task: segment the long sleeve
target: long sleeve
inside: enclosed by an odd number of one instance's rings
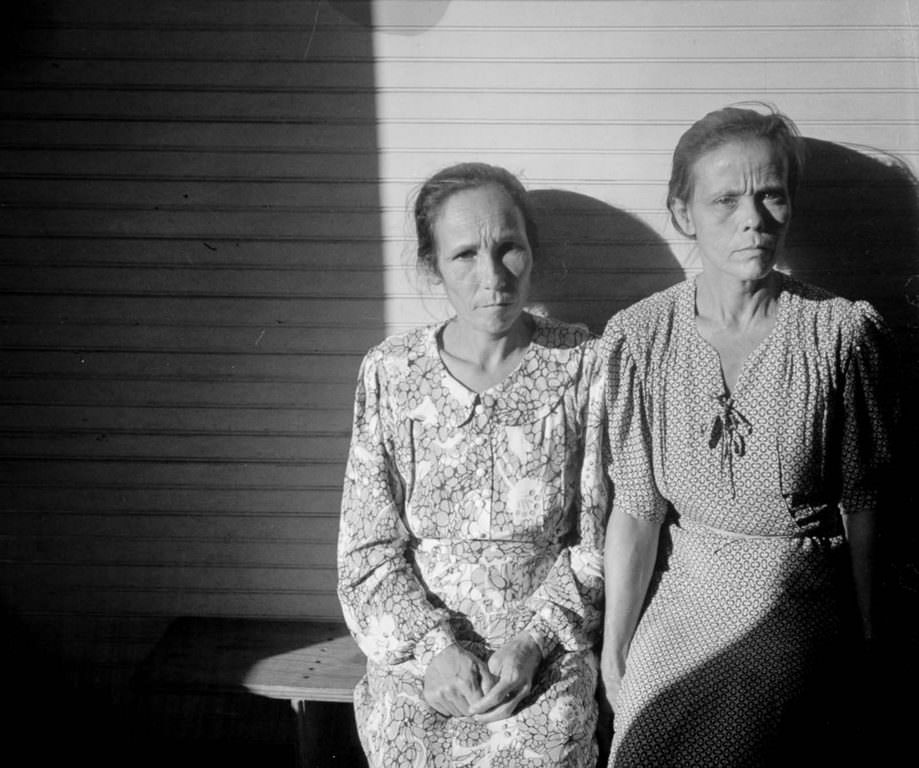
[[[407,550],[411,537],[403,518],[404,493],[402,481],[394,461],[381,399],[385,395],[381,382],[386,359],[378,352],[370,352],[363,361],[356,390],[352,437],[344,484],[338,545],[338,594],[346,621],[360,648],[370,659],[378,663],[395,664],[415,659],[424,670],[432,657],[454,642],[446,611],[431,604],[407,557]]]
[[[592,341],[586,345],[584,366],[579,388],[581,430],[579,436],[581,455],[576,502],[577,526],[575,540],[561,551],[543,583],[536,589],[527,602],[527,607],[535,612],[527,628],[539,645],[545,657],[559,644],[567,651],[583,650],[594,646],[599,639],[604,590],[603,571],[603,549],[611,493],[606,471],[604,431],[606,426],[605,395],[606,371],[599,358],[596,342]]]

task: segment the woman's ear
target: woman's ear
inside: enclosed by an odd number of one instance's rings
[[[685,201],[675,198],[671,202],[671,212],[679,228],[687,237],[695,237],[695,228],[691,214]]]
[[[442,282],[442,278],[435,261],[427,261],[422,268],[424,273],[430,285],[440,285]]]

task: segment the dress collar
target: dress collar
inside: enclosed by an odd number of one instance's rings
[[[438,338],[448,321],[422,329],[419,343],[409,345],[408,364],[417,385],[409,392],[408,414],[411,419],[457,427],[473,417],[477,407],[500,423],[507,425],[528,423],[543,417],[555,408],[567,389],[576,382],[580,374],[584,340],[589,336],[578,328],[545,317],[529,315],[533,326],[532,338],[519,363],[501,382],[480,393],[472,391],[452,376],[442,361],[438,346]]]

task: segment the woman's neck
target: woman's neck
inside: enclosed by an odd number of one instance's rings
[[[734,393],[745,362],[752,352],[764,341],[776,324],[780,278],[775,272],[760,281],[745,283],[738,281],[712,280],[710,274],[704,273],[696,280],[696,325],[699,333],[718,353],[724,385],[728,394]]]
[[[696,313],[699,323],[709,327],[724,329],[742,333],[763,323],[770,323],[774,319],[781,277],[774,271],[762,279],[755,281],[739,281],[717,274],[703,272],[696,280]]]
[[[532,337],[532,323],[527,315],[522,315],[506,334],[496,336],[480,330],[462,326],[455,320],[448,322],[442,331],[440,343],[442,360],[452,375],[466,386],[475,391],[483,391],[499,383],[517,366]]]

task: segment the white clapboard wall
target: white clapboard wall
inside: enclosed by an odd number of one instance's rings
[[[692,252],[667,222],[663,204],[672,148],[683,129],[710,109],[751,98],[773,102],[797,121],[818,159],[806,179],[789,248],[789,269],[849,294],[876,300],[902,332],[915,325],[917,208],[912,177],[919,168],[919,1],[909,0],[807,2],[488,0],[340,2],[309,0],[50,0],[3,12],[6,31],[0,80],[0,274],[2,353],[0,401],[0,567],[3,606],[40,631],[89,625],[93,643],[133,640],[139,654],[164,621],[181,614],[332,618],[341,616],[335,595],[335,539],[355,377],[362,353],[384,336],[444,316],[444,303],[412,268],[411,194],[424,177],[448,163],[474,159],[505,165],[532,190],[544,239],[536,301],[544,310],[600,328],[611,313],[697,269]]]

